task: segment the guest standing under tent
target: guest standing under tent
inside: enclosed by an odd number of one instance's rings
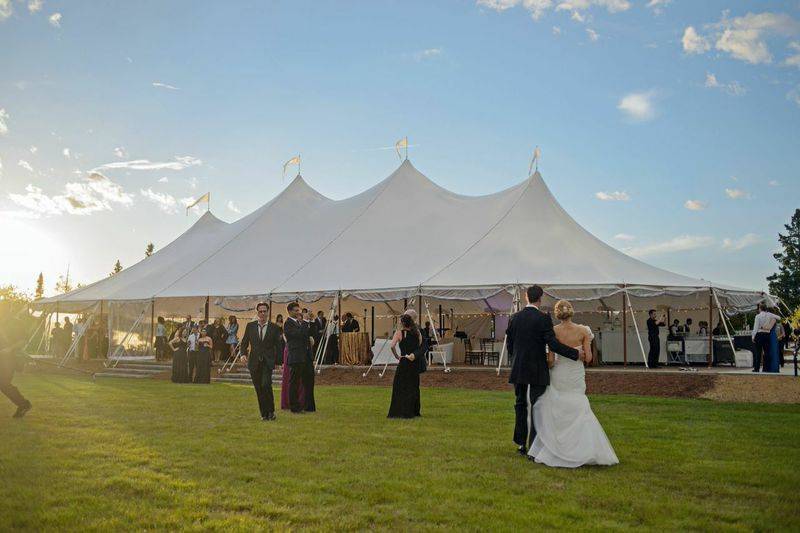
[[[285,356],[284,352],[286,344],[283,334],[284,319],[282,314],[277,314],[275,323],[279,330],[280,334],[279,335],[278,346],[276,350],[276,354],[275,367],[282,366],[284,362]]]
[[[172,370],[171,381],[175,383],[186,383],[188,380],[188,368],[187,349],[188,345],[187,341],[188,335],[187,331],[185,327],[178,327],[175,331],[172,338],[168,344],[172,351]]]
[[[228,351],[227,358],[234,354],[238,343],[238,323],[236,315],[230,315],[228,319],[227,334],[226,344]]]
[[[158,316],[155,333],[155,345],[156,359],[161,360],[165,358],[166,347],[167,343],[165,320],[163,316]]]
[[[217,318],[214,322],[213,328],[210,335],[213,341],[212,358],[212,362],[217,362],[222,361],[228,356],[226,343],[228,335],[227,329],[223,324],[223,318]]]
[[[211,376],[211,366],[212,354],[214,346],[213,339],[211,335],[211,330],[213,330],[213,325],[210,325],[201,331],[198,340],[198,345],[199,349],[197,353],[196,366],[196,370],[194,378],[194,383],[199,384],[209,384]]]
[[[187,368],[188,370],[186,382],[194,382],[197,368],[200,332],[200,328],[195,324],[191,329],[187,339]]]
[[[388,418],[412,418],[420,416],[420,382],[418,366],[415,354],[422,342],[422,334],[411,316],[405,314],[400,317],[401,327],[394,335],[391,342],[390,348],[398,363],[393,382],[392,395]],[[400,348],[400,355],[396,354],[398,343]]]

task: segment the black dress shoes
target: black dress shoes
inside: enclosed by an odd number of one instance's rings
[[[527,450],[525,446],[519,446],[517,450],[517,453],[523,456],[524,456],[527,454]]]
[[[27,412],[32,408],[32,404],[29,402],[27,402],[21,406],[19,406],[13,416],[13,418],[20,418],[24,417]]]
[[[275,413],[270,413],[266,416],[262,417],[262,421],[272,421],[276,420],[276,416]]]

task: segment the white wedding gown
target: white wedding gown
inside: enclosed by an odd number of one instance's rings
[[[592,411],[585,390],[585,372],[583,362],[555,355],[555,366],[550,370],[550,384],[536,402],[533,408],[534,425],[537,433],[528,453],[537,462],[553,467],[575,468],[584,465],[612,465],[620,463],[602,427]]]

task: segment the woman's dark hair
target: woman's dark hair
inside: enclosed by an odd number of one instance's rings
[[[276,320],[281,320],[283,319],[283,315],[281,314],[277,314],[276,316]]]
[[[402,314],[400,318],[400,322],[403,328],[405,328],[412,332],[420,339],[421,336],[419,329],[412,317],[406,314]]]
[[[157,319],[157,322],[160,324],[164,324],[165,322],[165,320],[163,316],[159,316]]]
[[[231,315],[228,317],[229,323],[230,324],[237,324],[237,318],[235,315]]]

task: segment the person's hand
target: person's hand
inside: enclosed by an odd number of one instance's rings
[[[405,357],[409,360],[412,361],[416,360],[415,359],[415,356],[412,354],[410,354]]]
[[[239,358],[241,363],[246,364],[247,364],[248,360],[247,356],[245,355],[241,355]]]

